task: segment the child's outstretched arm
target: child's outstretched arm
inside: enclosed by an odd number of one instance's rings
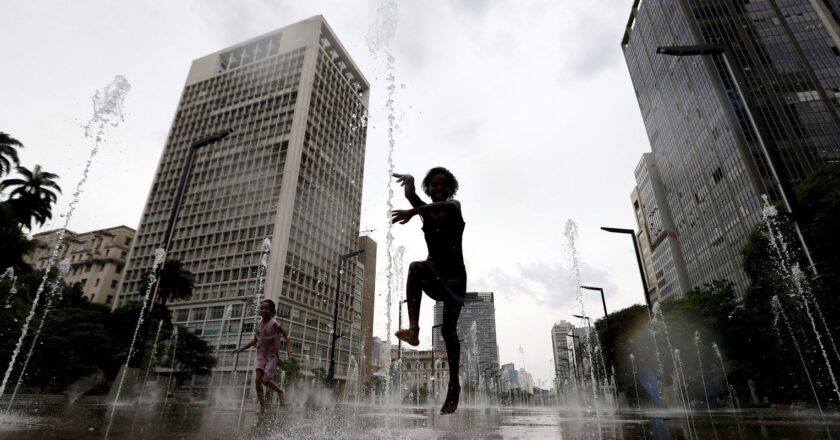
[[[397,182],[403,186],[406,199],[411,203],[412,207],[417,208],[426,205],[426,204],[416,193],[414,178],[411,174],[402,174],[394,173],[393,176],[397,178]]]
[[[244,351],[258,343],[256,336],[253,339],[240,348],[232,350],[230,354],[236,354]]]
[[[460,203],[456,200],[446,200],[448,201],[433,202],[407,210],[395,210],[391,212],[391,222],[394,223],[398,222],[401,224],[405,224],[415,215],[438,211],[444,211],[461,216],[461,208]]]
[[[286,351],[288,356],[291,357],[292,351],[291,347],[292,343],[287,333],[282,327],[278,327],[280,335],[283,336],[284,339],[286,343]]]

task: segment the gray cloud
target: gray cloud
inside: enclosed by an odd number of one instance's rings
[[[518,265],[512,270],[505,268],[496,268],[489,270],[474,281],[471,280],[470,288],[479,291],[492,291],[511,299],[518,300],[533,301],[535,305],[544,306],[554,310],[574,309],[578,308],[574,276],[569,268],[559,263],[534,262],[526,264]],[[606,293],[619,291],[611,279],[608,272],[584,263],[581,269],[582,275],[582,282],[602,287]],[[584,296],[589,294],[584,290]],[[599,316],[598,312],[593,315]]]

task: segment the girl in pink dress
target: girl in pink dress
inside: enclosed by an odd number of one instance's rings
[[[255,380],[255,386],[259,404],[256,413],[260,414],[265,406],[263,384],[278,393],[278,402],[282,402],[284,391],[271,380],[274,375],[279,358],[280,342],[280,335],[285,341],[287,355],[291,356],[291,343],[286,332],[282,328],[275,318],[276,308],[274,301],[266,299],[261,301],[259,312],[262,319],[256,326],[253,339],[240,348],[233,350],[231,354],[237,354],[255,345],[257,356]]]

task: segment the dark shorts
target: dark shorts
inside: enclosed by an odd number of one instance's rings
[[[431,298],[437,301],[455,302],[463,306],[466,290],[466,273],[459,273],[451,274],[447,272],[439,270],[431,260],[427,260],[423,262],[423,268],[421,272],[422,288],[425,293]]]

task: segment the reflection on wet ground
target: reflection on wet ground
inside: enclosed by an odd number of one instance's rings
[[[161,404],[126,405],[117,409],[108,434],[109,439],[226,439],[235,438],[306,439],[523,439],[547,438],[568,439],[784,439],[815,439],[840,438],[840,415],[827,416],[825,423],[816,413],[765,410],[740,412],[714,412],[714,423],[705,412],[694,413],[690,418],[681,413],[667,412],[619,412],[599,415],[579,410],[555,408],[462,408],[453,416],[440,417],[434,409],[405,407],[388,411],[381,406],[345,405],[328,408],[275,407],[262,416],[256,417],[249,405],[241,415],[238,407],[217,407],[207,403],[170,403],[164,411]],[[103,439],[108,429],[110,409],[101,398],[86,398],[73,405],[66,404],[61,397],[51,398],[22,398],[10,414],[0,415],[0,439]]]

